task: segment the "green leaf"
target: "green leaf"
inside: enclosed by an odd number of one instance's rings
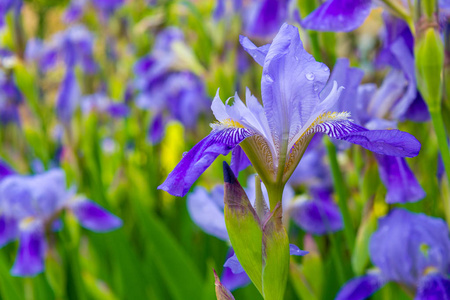
[[[290,258],[289,245],[289,240],[285,229],[282,222],[282,209],[280,201],[271,213],[267,218],[263,227],[263,238],[262,242],[263,250],[262,256],[263,262],[263,293],[264,299],[283,299],[286,287],[289,270],[289,262]]]
[[[372,211],[367,218],[363,220],[357,234],[356,242],[354,250],[351,261],[353,270],[357,276],[363,275],[366,268],[370,260],[369,253],[369,241],[372,234],[377,228],[377,220],[374,213]]]

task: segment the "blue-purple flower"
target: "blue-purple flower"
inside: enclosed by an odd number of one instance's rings
[[[405,285],[410,290],[416,293],[416,299],[448,299],[450,295],[450,281],[448,277],[448,272],[450,265],[450,245],[449,232],[446,224],[443,220],[422,214],[412,213],[403,209],[394,209],[385,217],[379,220],[379,229],[372,235],[369,246],[370,258],[377,269],[370,271],[365,275],[351,280],[343,287],[335,299],[342,300],[363,300],[379,289],[387,282],[392,281]]]
[[[12,74],[7,74],[0,70],[0,124],[4,124],[13,123],[19,124],[20,119],[19,116],[19,106],[23,101],[23,96],[17,86],[15,82]]]
[[[330,92],[323,99],[320,94],[329,77],[329,68],[323,64],[318,62],[304,49],[296,27],[284,24],[271,44],[257,47],[245,37],[241,37],[241,43],[244,48],[263,68],[261,85],[263,106],[248,90],[246,94],[246,106],[236,94],[233,106],[222,102],[217,94],[211,107],[218,122],[212,125],[213,131],[185,155],[166,180],[159,188],[177,196],[185,195],[193,183],[215,159],[219,154],[226,155],[239,144],[245,152],[268,189],[285,184],[297,166],[310,140],[315,133],[324,133],[333,138],[360,145],[376,153],[403,157],[417,155],[420,149],[420,143],[410,134],[396,130],[369,130],[353,123],[348,112],[334,112],[330,110],[338,100],[343,88],[334,83]]]
[[[5,22],[5,18],[8,12],[12,10],[16,17],[20,14],[21,9],[23,2],[22,0],[4,0],[0,2],[0,29],[4,28]]]
[[[94,202],[82,196],[77,196],[73,188],[67,190],[65,175],[63,169],[54,169],[41,174],[26,176],[15,174],[11,174],[0,181],[0,247],[17,239],[19,240],[19,247],[16,260],[10,273],[16,276],[34,276],[44,270],[44,260],[47,249],[46,233],[58,227],[59,214],[64,210],[73,214],[84,228],[97,232],[107,232],[119,228],[123,222],[117,217],[108,212]]]
[[[78,21],[83,15],[86,9],[87,4],[91,3],[93,6],[99,13],[102,18],[106,19],[112,16],[116,11],[122,7],[126,0],[72,0],[69,6],[66,10],[64,16],[64,21],[67,23]]]

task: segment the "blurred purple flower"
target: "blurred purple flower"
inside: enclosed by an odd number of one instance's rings
[[[372,262],[377,267],[379,271],[371,272],[364,276],[353,279],[343,286],[335,299],[345,300],[365,299],[381,287],[387,282],[392,281],[406,285],[408,288],[416,290],[416,299],[446,299],[450,297],[450,281],[447,276],[450,265],[450,242],[448,229],[446,224],[443,220],[422,214],[412,213],[403,209],[394,209],[385,217],[379,220],[379,228],[372,236],[370,240],[369,251]]]
[[[343,219],[338,206],[332,201],[332,192],[327,189],[313,189],[311,192],[312,199],[296,201],[290,206],[290,215],[294,222],[305,231],[317,235],[321,235],[342,230],[343,226]]]
[[[20,13],[23,2],[22,0],[3,0],[1,1],[0,2],[0,29],[2,29],[5,25],[5,18],[8,12],[12,10],[17,17]]]
[[[81,93],[74,71],[69,69],[66,74],[60,87],[57,98],[56,107],[56,112],[58,117],[61,122],[66,123],[70,123],[73,114],[78,105],[81,98]]]
[[[121,118],[126,117],[129,113],[129,108],[125,103],[112,101],[106,94],[101,92],[90,95],[84,96],[81,100],[81,109],[84,114],[88,114],[92,112],[98,112],[104,114],[108,114],[114,118]]]
[[[67,23],[75,22],[79,20],[83,15],[86,9],[86,5],[90,2],[103,19],[107,19],[111,17],[114,13],[124,5],[125,0],[72,0],[69,6],[66,10],[64,14],[64,21]]]
[[[240,143],[250,137],[247,155],[255,159],[252,163],[265,183],[274,180],[274,176],[282,171],[284,183],[288,180],[298,163],[304,150],[313,134],[324,133],[333,138],[360,145],[367,149],[377,153],[398,156],[416,156],[420,149],[420,143],[410,134],[396,130],[378,130],[370,131],[351,122],[347,112],[332,113],[331,109],[338,99],[343,88],[334,83],[332,89],[323,101],[319,96],[320,92],[324,87],[329,76],[329,68],[318,62],[304,49],[296,27],[284,23],[271,45],[266,45],[258,48],[247,38],[241,36],[241,43],[246,50],[263,68],[261,85],[263,106],[247,91],[247,106],[235,94],[233,106],[225,105],[217,94],[211,106],[218,123],[212,124],[212,132],[187,153],[159,188],[177,196],[185,195],[193,183],[209,166],[219,154],[226,155]],[[278,166],[284,169],[278,171]]]
[[[19,106],[23,101],[23,96],[14,81],[12,74],[5,74],[0,69],[0,124],[6,124],[13,123],[18,124],[20,123],[19,110]]]
[[[117,217],[106,211],[95,203],[82,196],[75,196],[75,190],[66,188],[65,172],[61,169],[54,169],[41,174],[30,176],[17,175],[13,174],[6,177],[0,183],[0,247],[14,240],[19,239],[19,247],[16,259],[11,273],[16,276],[33,276],[43,271],[44,267],[44,260],[47,247],[46,237],[46,231],[52,228],[58,220],[61,211],[66,210],[73,213],[83,227],[96,232],[107,232],[119,228],[123,222]]]
[[[85,27],[81,25],[75,25],[70,27],[66,30],[55,34],[50,41],[44,43],[37,39],[32,39],[28,42],[25,53],[25,56],[28,62],[35,61],[42,72],[46,72],[51,69],[54,68],[59,61],[63,61],[67,69],[73,69],[76,65],[80,66],[85,73],[91,74],[97,72],[97,65],[94,60],[93,54],[94,38],[91,32]]]

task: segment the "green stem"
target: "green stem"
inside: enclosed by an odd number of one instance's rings
[[[339,253],[340,245],[339,241],[335,237],[333,233],[328,233],[328,237],[330,241],[331,245],[331,250],[336,269],[339,286],[343,285],[346,281],[345,270],[343,265],[343,261],[341,256]]]
[[[352,252],[354,248],[355,242],[355,238],[353,225],[351,219],[349,210],[347,206],[346,199],[347,198],[344,184],[342,174],[340,170],[339,165],[337,159],[336,148],[332,142],[328,139],[326,139],[325,142],[328,156],[332,173],[333,183],[334,189],[338,196],[338,204],[343,217],[344,223],[344,233],[350,252]]]
[[[442,116],[440,109],[429,109],[430,113],[435,132],[437,137],[439,149],[441,154],[446,174],[443,175],[447,177],[447,179],[450,186],[450,152],[447,140],[447,137]],[[446,220],[449,227],[450,227],[450,200],[443,197]]]

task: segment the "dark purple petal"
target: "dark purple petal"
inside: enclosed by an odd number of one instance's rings
[[[216,21],[218,21],[223,18],[223,17],[225,13],[225,0],[217,0],[216,3],[216,5],[213,12],[213,19]]]
[[[419,91],[417,91],[417,94],[415,99],[411,104],[405,114],[405,118],[414,122],[426,122],[430,119],[430,115],[428,109],[428,108],[424,100]]]
[[[375,155],[378,162],[380,176],[387,189],[386,202],[391,204],[396,203],[415,202],[420,200],[425,197],[425,192],[418,182],[416,178],[406,162],[405,158],[382,155]]]
[[[268,51],[269,51],[270,44],[267,44],[260,47],[258,47],[251,42],[247,37],[240,35],[239,39],[241,44],[245,51],[249,53],[259,65],[263,66],[264,65],[264,61]]]
[[[57,113],[58,117],[62,122],[66,123],[70,122],[73,114],[77,106],[81,96],[81,94],[74,71],[72,70],[68,70],[59,90],[57,99],[56,108]]]
[[[4,215],[0,215],[0,247],[2,247],[8,243],[18,238],[18,223],[16,219],[15,218]]]
[[[367,298],[381,288],[384,284],[383,280],[382,280],[380,275],[376,273],[369,273],[369,274],[359,277],[352,279],[345,284],[341,289],[335,299],[336,300],[362,300]]]
[[[341,214],[337,205],[331,201],[324,201],[320,199],[316,199],[312,200],[308,200],[294,204],[291,210],[291,216],[295,223],[308,233],[320,235],[341,230],[343,227],[343,222]]]
[[[124,103],[111,103],[108,108],[108,113],[114,118],[121,118],[125,117],[129,114],[129,110],[128,106]]]
[[[1,159],[0,160],[0,181],[2,180],[8,176],[15,174],[17,174],[16,173],[11,166]]]
[[[94,202],[86,199],[77,199],[69,205],[70,208],[81,225],[86,228],[92,231],[99,232],[108,232],[116,229],[122,226],[122,220],[109,212]]]
[[[431,273],[421,278],[418,286],[416,295],[414,299],[417,300],[450,300],[450,281],[447,276],[435,273]]]
[[[39,221],[34,220],[29,223],[21,227],[19,237],[19,247],[15,262],[11,270],[11,274],[15,276],[33,276],[44,271],[44,258],[47,245],[46,244],[45,236],[43,224]]]
[[[251,165],[251,163],[247,156],[240,146],[236,146],[232,151],[231,161],[230,166],[233,172],[236,176],[238,176],[240,171],[244,170],[246,168]]]
[[[80,19],[80,18],[83,14],[85,6],[87,2],[86,0],[72,0],[69,6],[66,10],[63,17],[65,22],[68,23],[74,22]]]
[[[164,134],[165,127],[165,123],[163,118],[163,114],[159,114],[155,115],[149,127],[148,133],[148,137],[151,143],[155,144],[159,143],[162,139]]]
[[[303,28],[320,31],[334,31],[332,32],[342,31],[346,32],[354,30],[363,24],[364,21],[368,16],[371,10],[372,2],[371,0],[328,0],[320,6],[305,18],[303,20],[301,24]]]
[[[214,130],[206,137],[185,154],[174,170],[170,173],[165,181],[157,188],[164,190],[173,195],[181,197],[187,194],[188,191],[192,185],[203,172],[208,168],[218,155],[226,155],[244,139],[252,135],[252,133],[246,129],[242,128],[226,128],[219,130]]]
[[[222,189],[222,193],[213,193],[209,194],[203,187],[196,187],[193,192],[188,195],[187,200],[188,211],[193,221],[205,232],[223,240],[228,241],[229,239],[225,223],[223,208],[218,205],[219,200],[222,204],[224,195]]]
[[[410,134],[396,129],[388,130],[368,130],[365,128],[348,121],[334,122],[318,124],[314,129],[315,132],[323,132],[333,138],[346,141],[351,143],[360,145],[369,150],[379,154],[403,157],[412,157],[417,156],[420,150],[421,146],[420,142],[413,136]]]
[[[287,0],[264,0],[260,1],[252,1],[250,5],[251,5],[245,18],[245,32],[248,36],[263,38],[269,38],[276,34],[282,23],[286,21],[288,14]]]

